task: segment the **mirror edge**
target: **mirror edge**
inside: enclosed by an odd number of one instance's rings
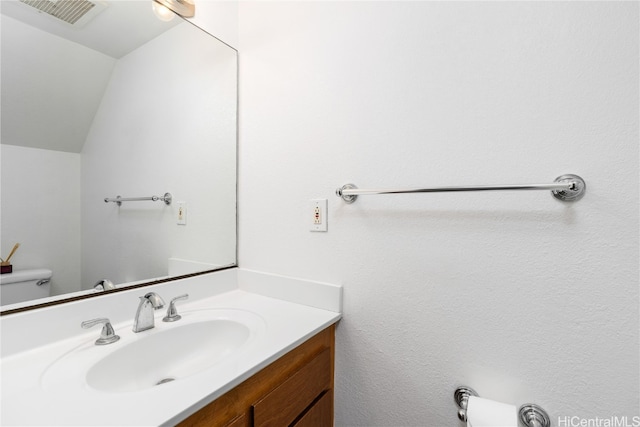
[[[60,300],[33,304],[32,305],[5,310],[0,312],[0,317],[2,316],[14,314],[37,309],[49,307],[82,300],[130,290],[163,283],[185,279],[220,271],[237,268],[236,264],[215,269],[162,279],[133,285],[129,285],[114,289],[97,293],[74,296]]]

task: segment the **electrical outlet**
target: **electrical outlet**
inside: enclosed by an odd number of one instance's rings
[[[309,214],[311,226],[310,227],[310,231],[327,232],[327,199],[311,199],[309,207]]]
[[[314,209],[313,217],[313,221],[314,225],[318,225],[322,224],[322,221],[321,210],[319,206],[315,206]]]
[[[187,210],[187,206],[186,202],[176,202],[177,215],[176,217],[178,226],[179,225],[186,225]]]

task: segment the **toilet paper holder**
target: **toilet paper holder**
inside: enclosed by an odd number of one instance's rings
[[[537,405],[528,403],[521,406],[518,412],[518,417],[521,424],[526,427],[550,427],[551,423],[548,415],[544,409]],[[461,386],[456,389],[454,393],[454,399],[459,409],[458,414],[458,418],[462,421],[467,422],[467,413],[466,413],[469,397],[474,396],[479,397],[476,391],[469,387],[465,386]]]

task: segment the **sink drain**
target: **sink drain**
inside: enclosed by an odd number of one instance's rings
[[[175,380],[175,378],[168,377],[161,380],[156,383],[156,386],[159,385],[170,382]]]

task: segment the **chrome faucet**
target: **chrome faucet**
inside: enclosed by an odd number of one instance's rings
[[[153,292],[150,292],[140,298],[140,302],[134,319],[133,332],[138,333],[149,329],[154,328],[154,310],[158,310],[164,307],[164,300],[157,294]]]

